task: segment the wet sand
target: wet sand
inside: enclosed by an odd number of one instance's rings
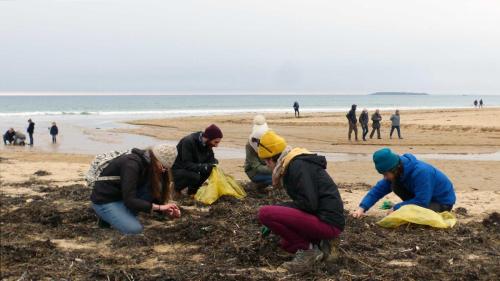
[[[458,196],[457,207],[465,207],[473,218],[481,218],[486,214],[498,209],[497,203],[500,198],[500,164],[497,153],[500,149],[500,122],[496,121],[500,113],[500,109],[468,110],[434,110],[402,112],[402,125],[403,140],[388,139],[389,119],[390,113],[383,111],[382,140],[371,140],[367,142],[348,142],[345,113],[327,113],[305,114],[297,120],[290,114],[267,114],[269,126],[284,136],[292,145],[301,146],[325,155],[329,158],[328,171],[338,184],[353,187],[341,192],[347,209],[354,210],[367,189],[380,179],[373,166],[370,156],[376,149],[387,146],[400,153],[409,152],[415,153],[445,172],[454,183]],[[200,130],[211,123],[217,123],[223,130],[225,135],[221,147],[216,149],[216,155],[221,161],[222,168],[228,173],[241,180],[247,180],[243,171],[244,153],[243,149],[251,127],[252,114],[243,114],[238,116],[187,117],[171,119],[154,119],[135,121],[129,121],[136,126],[105,130],[94,140],[102,144],[101,149],[123,145],[117,137],[119,145],[107,141],[107,135],[129,135],[133,138],[144,136],[152,143],[159,142],[167,142],[175,144],[179,138],[191,132]],[[74,182],[81,179],[93,156],[54,153],[46,154],[43,149],[0,149],[0,156],[10,159],[6,162],[0,162],[0,179],[3,190],[14,183],[30,177],[37,169],[48,169],[59,182]],[[375,208],[369,211],[376,215],[383,215],[382,211]],[[147,143],[134,143],[134,146],[144,147]],[[397,201],[393,195],[388,198]]]

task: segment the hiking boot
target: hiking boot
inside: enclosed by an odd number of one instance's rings
[[[331,240],[323,240],[321,241],[319,246],[324,255],[323,257],[323,261],[328,262],[335,262],[339,259],[340,255],[339,248],[340,240],[339,238],[335,238]]]
[[[109,228],[112,226],[107,222],[105,221],[100,218],[98,218],[97,223],[98,227],[101,228]]]
[[[298,250],[295,255],[292,261],[286,262],[281,265],[281,269],[282,268],[290,272],[304,272],[312,269],[313,266],[318,262],[322,260],[324,255],[322,251],[315,245],[313,249],[305,250]]]

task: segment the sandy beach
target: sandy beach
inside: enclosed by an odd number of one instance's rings
[[[259,206],[283,201],[287,198],[281,189],[264,196],[249,190],[249,197],[242,202],[225,199],[208,208],[187,200],[178,201],[184,215],[178,222],[159,217],[142,216],[146,233],[138,237],[122,237],[116,232],[98,228],[83,178],[94,155],[64,153],[55,148],[3,147],[0,151],[0,174],[2,241],[11,241],[2,245],[6,280],[17,280],[21,277],[60,276],[68,267],[72,269],[63,276],[76,278],[106,280],[111,275],[125,280],[143,275],[174,280],[205,280],[210,276],[218,276],[219,280],[238,280],[243,275],[252,274],[251,281],[284,278],[299,280],[276,269],[289,256],[278,251],[276,241],[259,239],[260,226],[254,219]],[[301,146],[327,156],[329,173],[338,185],[346,210],[353,211],[369,188],[380,179],[372,164],[371,155],[376,149],[388,146],[400,153],[411,152],[426,160],[445,172],[453,182],[457,193],[456,214],[459,225],[445,233],[416,227],[393,230],[380,229],[374,222],[386,214],[375,205],[370,211],[370,216],[362,220],[347,219],[347,227],[342,239],[343,263],[340,274],[348,279],[373,274],[395,277],[410,269],[424,276],[444,278],[451,272],[464,276],[479,276],[485,280],[491,279],[491,274],[477,273],[474,264],[492,269],[496,267],[490,249],[497,248],[495,232],[498,218],[492,215],[498,208],[500,197],[500,124],[497,120],[500,109],[470,110],[457,110],[402,111],[402,140],[388,138],[390,112],[383,112],[382,140],[348,142],[345,113],[308,113],[297,119],[288,114],[266,114],[269,126],[284,136],[292,146]],[[133,125],[92,132],[80,132],[94,138],[83,145],[100,144],[106,149],[112,145],[136,144],[140,147],[152,142],[176,143],[178,139],[191,132],[201,130],[212,122],[218,124],[224,132],[224,139],[216,154],[224,170],[246,185],[247,179],[243,171],[244,156],[243,149],[249,133],[253,114],[128,121]],[[329,280],[335,267],[316,269],[312,274],[322,280]],[[454,257],[455,267],[445,267],[437,274],[433,268],[436,260],[448,264],[450,255]],[[33,255],[44,266],[29,270]],[[391,194],[387,199],[398,203],[398,198]],[[397,239],[401,230],[407,239]],[[436,244],[442,246],[436,256]],[[107,142],[106,137],[114,137],[113,142]],[[469,240],[479,235],[482,240]],[[218,268],[224,268],[224,273],[219,273]],[[79,139],[77,135],[66,139]]]
[[[366,190],[380,179],[380,175],[375,171],[370,157],[373,152],[382,147],[390,147],[400,153],[415,153],[445,172],[453,182],[458,194],[457,206],[466,208],[471,217],[479,219],[491,211],[498,210],[498,201],[500,197],[500,162],[498,154],[500,147],[500,122],[496,121],[500,113],[500,109],[467,110],[463,109],[415,110],[402,112],[402,132],[404,139],[389,139],[390,117],[391,112],[382,112],[382,140],[375,139],[366,141],[348,141],[345,113],[307,113],[296,119],[290,114],[271,113],[266,115],[270,127],[284,136],[291,145],[305,147],[320,154],[331,155],[327,170],[337,183],[352,187],[342,193],[347,209],[354,210]],[[175,144],[178,139],[191,132],[200,130],[212,123],[218,124],[224,132],[224,138],[220,148],[216,149],[216,155],[220,156],[222,168],[237,179],[243,181],[247,180],[243,170],[244,156],[243,148],[247,140],[254,114],[249,113],[236,116],[228,115],[128,121],[134,128],[111,129],[101,133],[103,136],[123,133],[153,137],[159,142],[166,141]],[[52,174],[49,178],[57,181],[62,185],[81,181],[84,173],[93,156],[39,151],[41,150],[27,151],[23,148],[2,150],[2,157],[10,160],[0,164],[0,174],[3,192],[10,192],[9,185],[25,180],[38,170],[47,170]],[[375,215],[384,215],[374,207],[372,211]],[[101,141],[106,142],[105,138],[101,137]],[[397,201],[393,196],[388,198]],[[489,160],[474,160],[484,158]]]

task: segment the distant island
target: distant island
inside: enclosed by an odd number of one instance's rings
[[[376,92],[369,95],[430,95],[426,93],[421,93],[407,92]]]

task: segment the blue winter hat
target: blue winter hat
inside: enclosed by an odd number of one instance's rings
[[[398,155],[394,153],[388,148],[384,148],[377,151],[373,154],[373,159],[375,166],[376,170],[381,174],[382,174],[391,170],[395,168],[399,163],[400,159]]]

